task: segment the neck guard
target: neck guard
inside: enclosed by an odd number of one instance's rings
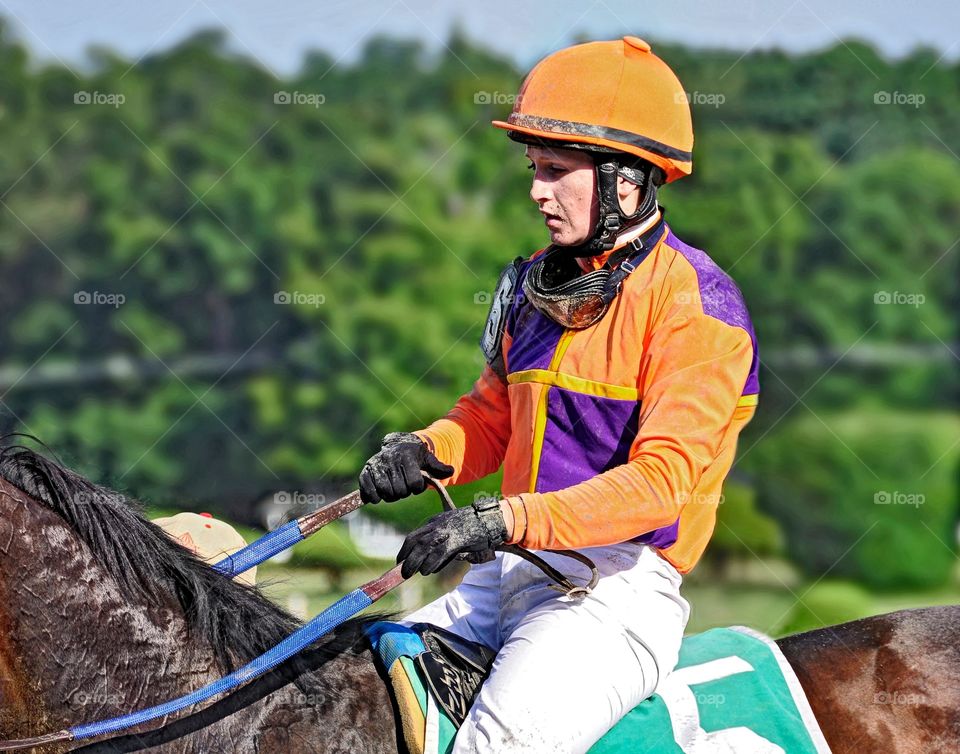
[[[623,281],[648,255],[662,235],[664,221],[662,217],[653,227],[612,254],[601,269],[583,274],[569,248],[552,246],[531,265],[523,282],[523,293],[536,309],[565,328],[577,330],[589,327],[599,322],[621,290]]]

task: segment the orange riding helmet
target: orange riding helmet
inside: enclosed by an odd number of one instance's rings
[[[679,80],[666,63],[652,52],[649,44],[636,37],[628,36],[621,40],[585,43],[564,49],[550,55],[537,64],[523,82],[512,112],[506,121],[493,120],[494,126],[511,131],[513,135],[596,146],[637,156],[661,168],[668,183],[692,172],[693,131],[688,97]]]

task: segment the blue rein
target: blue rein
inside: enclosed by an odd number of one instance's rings
[[[212,568],[228,578],[232,578],[276,555],[306,538],[300,529],[300,520],[292,520],[236,552],[213,564]]]
[[[346,514],[357,509],[363,505],[359,492],[355,491],[311,513],[289,522],[253,542],[235,553],[224,558],[211,566],[228,578],[232,578],[276,555],[310,536],[323,527]],[[431,478],[430,483],[435,485],[438,490],[443,489]]]
[[[321,612],[309,622],[272,648],[243,667],[189,694],[153,707],[106,720],[68,728],[73,740],[115,732],[172,714],[231,690],[260,676],[304,649],[349,619],[368,607],[388,589],[378,594],[374,585],[384,581],[396,581],[388,588],[392,588],[402,581],[398,566],[379,578],[354,590]],[[359,494],[355,492],[304,517],[290,521],[231,555],[213,564],[212,568],[227,577],[232,578],[300,542],[326,524],[361,505]]]
[[[308,623],[262,655],[235,671],[185,696],[145,709],[110,719],[72,727],[68,729],[72,741],[115,732],[173,714],[218,695],[232,690],[262,675],[307,647],[373,603],[363,587],[359,587],[320,613]]]
[[[306,624],[266,652],[239,669],[193,692],[155,706],[110,719],[74,726],[64,730],[32,738],[0,741],[0,751],[15,750],[58,742],[85,739],[116,732],[162,718],[231,691],[246,683],[263,675],[310,645],[371,605],[404,580],[397,565],[379,577],[357,588],[324,610]],[[228,578],[232,578],[303,540],[327,524],[362,505],[358,491],[354,492],[312,513],[287,523],[233,554],[213,564],[213,568]]]

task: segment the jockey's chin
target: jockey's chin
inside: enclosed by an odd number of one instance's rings
[[[590,228],[584,223],[575,225],[565,218],[554,218],[548,217],[545,221],[550,237],[550,243],[556,246],[564,247],[575,246],[584,243],[590,235]],[[577,227],[581,225],[584,227]]]

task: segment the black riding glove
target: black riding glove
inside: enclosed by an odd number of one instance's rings
[[[403,562],[401,573],[405,579],[418,572],[425,576],[436,573],[460,553],[479,554],[491,551],[505,542],[508,534],[505,521],[497,498],[484,498],[474,502],[472,506],[443,512],[432,518],[423,526],[407,536],[397,556],[397,563]]]
[[[386,435],[383,440],[381,450],[367,461],[359,476],[359,485],[362,501],[369,504],[382,501],[392,502],[424,491],[426,487],[423,471],[438,479],[448,478],[455,469],[439,460],[415,434],[398,432]]]

